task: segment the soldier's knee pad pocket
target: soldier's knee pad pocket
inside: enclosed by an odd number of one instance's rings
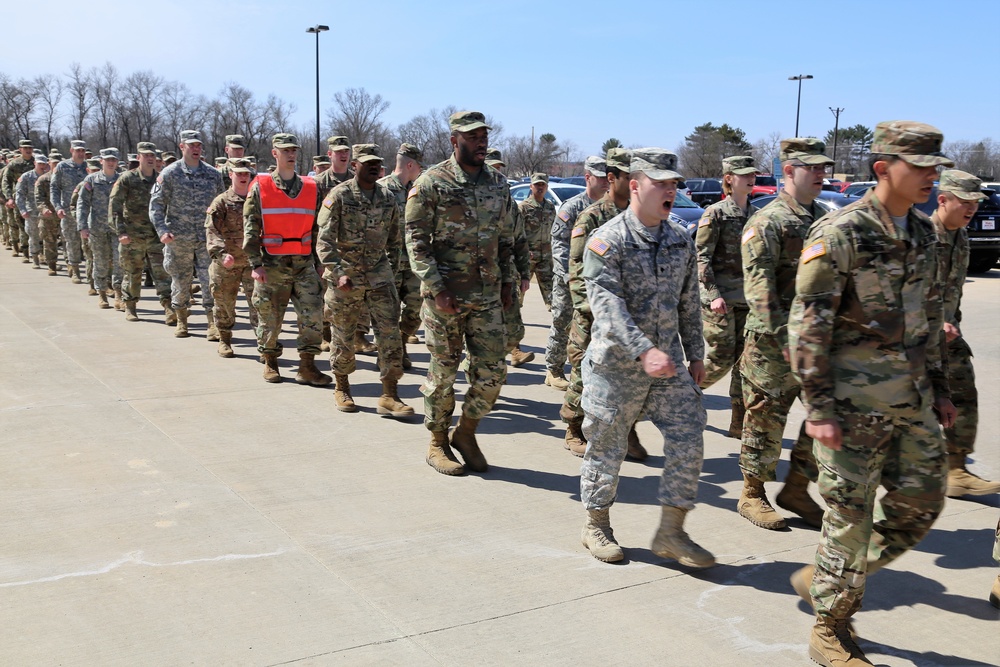
[[[618,408],[588,394],[584,394],[581,398],[581,407],[590,418],[606,425],[610,425],[614,423],[618,410]]]

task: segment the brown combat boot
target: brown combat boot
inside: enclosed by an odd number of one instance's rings
[[[783,487],[776,497],[776,502],[778,506],[801,517],[807,524],[815,528],[822,528],[823,510],[812,498],[808,492],[809,479],[804,475],[795,471],[790,471]]]
[[[386,378],[382,380],[383,390],[378,402],[377,413],[381,415],[387,415],[398,418],[413,416],[415,413],[414,409],[401,401],[398,395],[398,380]]]
[[[831,619],[817,616],[817,621],[813,628],[809,643],[809,656],[815,662],[826,667],[860,667],[873,665],[857,645],[851,635],[850,628],[850,623],[848,619]]]
[[[533,352],[525,352],[520,349],[519,344],[510,352],[511,360],[511,365],[514,367],[520,367],[533,360],[535,356]]]
[[[681,508],[665,505],[661,509],[661,523],[651,545],[651,549],[658,557],[675,559],[680,563],[689,567],[704,568],[709,567],[715,564],[715,559],[712,554],[694,542],[683,529],[683,525],[687,511]]]
[[[564,441],[564,445],[574,456],[583,457],[585,453],[587,442],[582,430],[583,417],[575,417],[567,421],[567,427]]]
[[[981,495],[987,495],[1000,492],[1000,483],[985,480],[969,472],[966,467],[966,454],[949,454],[949,469],[947,477],[947,486],[946,493],[947,497],[957,498],[966,495],[976,496]]]
[[[32,256],[32,258],[33,264],[35,269],[40,269],[41,267],[40,257],[38,253],[37,253]]]
[[[588,510],[588,518],[582,530],[581,539],[583,546],[587,548],[595,559],[605,562],[617,562],[623,560],[624,556],[623,551],[616,541],[610,524],[609,509]]]
[[[111,307],[108,300],[106,291],[102,289],[103,290],[97,290],[97,295],[99,298],[99,308],[104,309],[110,309]]]
[[[404,370],[410,370],[412,367],[412,362],[404,345],[403,347],[401,365]]]
[[[815,611],[810,590],[815,571],[815,565],[808,565],[799,569],[792,574],[790,578],[790,583],[795,591],[809,606],[809,608]],[[867,574],[872,575],[881,568],[875,566],[875,563],[869,563]],[[850,621],[847,621],[848,626],[848,630],[852,637],[857,637],[856,633]]]
[[[88,288],[88,296],[98,296],[98,291],[94,286],[92,283],[88,283],[89,287]]]
[[[235,353],[231,345],[232,339],[232,330],[219,330],[219,336],[218,355],[223,358],[231,358],[235,357]]]
[[[132,322],[139,321],[139,318],[136,311],[136,301],[132,300],[124,302],[126,314],[125,319]]]
[[[446,431],[431,431],[431,439],[428,452],[425,461],[439,473],[452,476],[465,474],[465,469],[453,454],[448,442],[448,435]]]
[[[560,368],[556,369],[548,368],[546,372],[545,385],[549,386],[560,391],[565,391],[568,389],[569,383],[565,377],[563,370]]]
[[[475,472],[487,472],[488,464],[477,443],[475,433],[479,420],[468,418],[463,415],[452,435],[451,444],[461,455],[467,468]]]
[[[331,325],[327,322],[323,322],[322,329],[322,336],[321,351],[325,352],[329,352],[331,348],[331,342],[332,338]]]
[[[335,379],[336,383],[335,390],[335,401],[337,409],[342,412],[357,412],[358,409],[350,393],[350,386],[348,376],[343,374],[335,374]]]
[[[277,358],[277,354],[263,353],[261,356],[264,366],[263,377],[266,382],[271,383],[278,383],[282,382],[279,370]]]
[[[188,322],[189,308],[178,308],[174,310],[177,320],[174,336],[180,338],[189,337]]]
[[[731,422],[729,428],[728,437],[740,440],[742,439],[742,432],[745,413],[745,407],[742,399],[735,398],[731,398]]]
[[[216,342],[220,340],[220,336],[219,331],[215,323],[213,310],[210,308],[206,308],[205,313],[207,321],[206,339],[207,341]]]
[[[411,344],[418,344],[421,342],[419,338],[414,334],[410,334],[412,335],[407,336],[406,343]]]
[[[356,354],[371,355],[376,354],[378,350],[377,345],[368,341],[364,334],[359,331],[355,331],[354,348]]]
[[[627,457],[636,461],[644,461],[649,455],[640,442],[634,425],[634,423],[629,432],[627,440]]]
[[[755,525],[770,530],[780,530],[786,527],[785,521],[773,508],[767,498],[763,481],[744,473],[744,484],[738,504],[738,513]]]
[[[300,384],[307,384],[320,387],[329,385],[333,380],[331,376],[321,373],[315,365],[313,353],[301,352],[299,368],[295,376],[295,381]]]
[[[116,287],[114,290],[115,301],[114,302],[114,309],[117,311],[122,312],[125,310],[124,305],[122,298],[122,293],[120,287]]]
[[[176,313],[172,307],[169,299],[163,299],[160,303],[164,310],[165,318],[165,324],[168,326],[176,326],[177,322],[177,318]]]

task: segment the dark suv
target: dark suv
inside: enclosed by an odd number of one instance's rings
[[[985,188],[982,192],[988,196],[981,204],[967,227],[970,246],[970,257],[968,270],[970,274],[986,273],[992,269],[1000,258],[1000,197],[995,190]],[[937,188],[936,186],[927,202],[915,207],[930,216],[937,207]]]
[[[722,200],[724,195],[723,194],[721,181],[713,178],[690,178],[686,180],[686,184],[691,193],[690,198],[697,204],[703,208]]]

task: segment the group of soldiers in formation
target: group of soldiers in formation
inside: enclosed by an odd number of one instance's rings
[[[57,276],[60,243],[69,277],[135,322],[145,268],[176,337],[187,337],[194,274],[202,287],[207,330],[221,357],[231,357],[238,290],[245,291],[266,382],[279,382],[280,330],[290,300],[297,314],[298,383],[322,387],[334,382],[336,409],[356,412],[349,381],[357,353],[377,353],[382,390],[376,411],[397,418],[415,414],[398,396],[397,383],[410,364],[406,349],[422,325],[431,359],[423,385],[424,422],[431,435],[426,462],[446,476],[489,469],[475,433],[505,384],[507,354],[518,367],[535,356],[521,349],[523,297],[534,275],[553,322],[545,354],[546,385],[564,391],[565,449],[582,458],[583,546],[606,563],[624,559],[609,522],[623,460],[647,457],[634,426],[648,418],[662,434],[665,461],[658,494],[662,512],[652,552],[694,568],[713,566],[715,557],[689,537],[683,523],[695,504],[706,420],[701,391],[730,374],[731,437],[741,439],[739,463],[745,481],[736,510],[752,524],[773,531],[787,525],[766,496],[764,484],[774,480],[788,411],[797,396],[807,412],[777,505],[822,531],[814,563],[793,574],[792,585],[817,613],[808,652],[821,665],[870,665],[852,635],[851,617],[861,606],[866,578],[911,548],[928,532],[948,496],[996,494],[1000,486],[966,470],[979,421],[970,347],[961,334],[961,299],[969,252],[965,228],[983,197],[977,177],[951,168],[937,128],[907,120],[877,125],[869,163],[878,183],[858,202],[825,216],[815,202],[831,159],[816,138],[792,138],[781,141],[782,191],[761,211],[748,202],[757,168],[750,156],[722,160],[725,199],[705,211],[694,240],[668,217],[680,182],[676,154],[660,148],[614,149],[584,161],[586,189],[555,210],[545,173],[532,174],[529,197],[515,204],[482,112],[466,111],[450,116],[452,157],[425,169],[419,147],[403,143],[387,176],[380,147],[331,136],[327,155],[314,158],[315,177],[297,175],[298,141],[288,133],[273,136],[271,172],[257,174],[240,135],[227,136],[225,157],[215,168],[204,162],[199,132],[182,132],[179,159],[140,141],[125,171],[114,147],[89,160],[84,141],[71,141],[69,158],[35,152],[29,140],[4,156],[2,240],[22,260]],[[469,382],[458,423],[452,430],[457,371]],[[938,208],[930,220],[912,206],[926,200],[939,179]],[[332,378],[318,370],[314,357],[329,349]],[[809,496],[809,483],[816,482],[826,510]],[[1000,607],[1000,576],[989,597]],[[1000,559],[1000,523],[994,557]]]

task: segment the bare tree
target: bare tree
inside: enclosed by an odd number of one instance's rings
[[[70,113],[71,125],[70,129],[75,138],[83,138],[84,130],[95,101],[92,81],[90,73],[84,71],[79,63],[74,62],[71,66],[66,87],[68,91],[71,106]]]
[[[528,175],[535,172],[541,172],[550,173],[559,155],[563,150],[558,143],[555,136],[550,133],[544,133],[536,139],[531,136],[514,137],[509,142],[504,156],[508,169],[508,173],[512,175]]]
[[[95,137],[100,146],[106,147],[110,146],[116,134],[115,121],[115,94],[120,77],[116,68],[108,61],[103,68],[92,70],[91,76],[95,102],[93,118],[93,124]]]
[[[44,131],[46,152],[52,149],[53,143],[53,129],[57,120],[61,115],[60,107],[64,90],[62,80],[50,74],[38,75],[33,81],[32,93],[35,98],[37,119]]]
[[[344,91],[335,93],[336,108],[327,110],[327,124],[332,133],[347,136],[352,143],[375,143],[376,137],[384,136],[388,129],[381,120],[381,116],[391,104],[379,94],[372,96],[363,88],[349,88]]]
[[[753,144],[751,152],[757,168],[763,172],[768,172],[772,171],[773,160],[779,157],[781,136],[780,132],[772,132],[766,137],[759,140]],[[774,174],[777,178],[780,174]]]

